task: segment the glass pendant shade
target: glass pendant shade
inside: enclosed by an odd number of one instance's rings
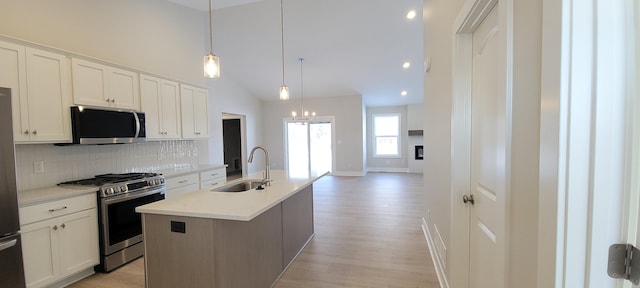
[[[210,53],[210,54],[204,57],[204,76],[208,78],[220,78],[220,62],[218,57],[212,53]]]
[[[279,94],[280,100],[288,100],[290,98],[289,95],[289,88],[285,85],[283,84],[280,88],[280,92]]]

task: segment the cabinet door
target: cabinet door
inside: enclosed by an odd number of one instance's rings
[[[185,85],[181,85],[181,107],[182,129],[182,137],[188,139],[196,138],[195,118],[194,107],[195,103],[194,98],[194,91],[193,87]]]
[[[161,87],[161,109],[162,125],[164,132],[164,138],[175,139],[181,139],[181,131],[180,92],[179,84],[176,82],[164,80]]]
[[[147,139],[149,140],[162,138],[163,134],[161,119],[160,102],[161,87],[162,80],[158,78],[146,75],[140,75],[140,87],[141,111],[145,113]]]
[[[27,225],[21,227],[23,255],[23,262],[27,287],[41,287],[53,282],[57,279],[60,272],[60,268],[58,264],[58,240],[55,229],[59,229],[55,223],[55,219],[39,222]]]
[[[64,277],[87,268],[95,266],[99,263],[98,231],[97,212],[95,208],[57,218],[60,253],[60,261],[61,277]]]
[[[30,141],[35,142],[71,142],[70,127],[70,105],[71,99],[70,74],[69,61],[65,56],[45,51],[42,51],[27,47],[26,52],[28,106],[30,133]]]
[[[207,90],[201,89],[195,89],[194,92],[194,113],[195,129],[197,138],[209,138],[209,126],[208,103],[208,94]]]
[[[108,68],[105,66],[75,58],[72,61],[73,91],[74,104],[79,105],[86,105],[104,107],[110,107],[111,100],[107,95],[107,82]]]
[[[112,106],[118,108],[133,110],[139,110],[139,82],[137,73],[125,70],[113,68],[110,68],[109,73],[109,94],[112,101]]]
[[[12,98],[13,128],[15,141],[25,141],[29,140],[28,112],[27,99],[25,47],[18,45],[0,41],[0,87],[6,87],[11,88]]]
[[[208,111],[208,95],[207,90],[202,89],[186,85],[181,85],[182,125],[183,138],[191,139],[204,138],[208,138],[209,134]]]

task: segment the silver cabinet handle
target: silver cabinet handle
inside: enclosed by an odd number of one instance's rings
[[[108,97],[105,101],[106,101],[107,103],[111,101],[110,100]]]
[[[189,182],[189,180],[182,180],[177,183],[183,184]]]
[[[57,225],[55,225],[51,228],[55,231],[59,230],[58,229]]]
[[[25,130],[24,133],[26,135],[30,134],[29,133],[29,130]]]
[[[220,184],[217,182],[215,182],[210,185],[213,186]]]
[[[115,99],[111,99],[111,103],[115,103]]]
[[[62,206],[64,207],[55,208],[47,210],[50,212],[54,212],[66,209],[69,207],[66,206]]]
[[[37,133],[37,130],[33,130],[32,134],[35,135],[37,135],[38,131]]]
[[[17,241],[17,239],[15,239],[1,243],[0,244],[0,251],[2,251],[10,248],[16,245]]]
[[[65,227],[66,229],[66,223],[65,225],[64,223],[59,226],[64,229]]]

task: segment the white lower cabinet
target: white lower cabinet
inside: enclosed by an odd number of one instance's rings
[[[166,196],[167,199],[171,199],[176,198],[184,194],[191,192],[198,191],[200,187],[199,182],[199,177],[198,173],[193,173],[184,175],[169,177],[166,178],[166,185],[167,189]]]
[[[207,189],[212,187],[221,185],[226,183],[226,167],[200,172],[200,189]]]
[[[23,253],[23,257],[27,287],[44,287],[59,282],[63,282],[76,274],[92,268],[99,263],[97,210],[95,204],[88,209],[73,213],[44,219],[21,227]],[[40,204],[36,206],[30,206],[28,212],[45,209],[53,214],[60,211],[73,209],[74,202],[68,206],[60,206],[57,202],[54,207],[48,203]],[[95,195],[89,195],[93,199],[95,203]]]

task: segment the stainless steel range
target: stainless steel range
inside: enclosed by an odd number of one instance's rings
[[[141,215],[135,212],[136,207],[164,199],[166,191],[165,179],[163,175],[155,173],[128,173],[124,174],[110,174],[98,175],[94,178],[65,182],[57,185],[64,186],[72,186],[76,185],[89,186],[95,186],[99,188],[98,197],[98,217],[99,221],[101,260],[100,265],[96,266],[96,271],[108,272],[143,255],[142,230]]]

